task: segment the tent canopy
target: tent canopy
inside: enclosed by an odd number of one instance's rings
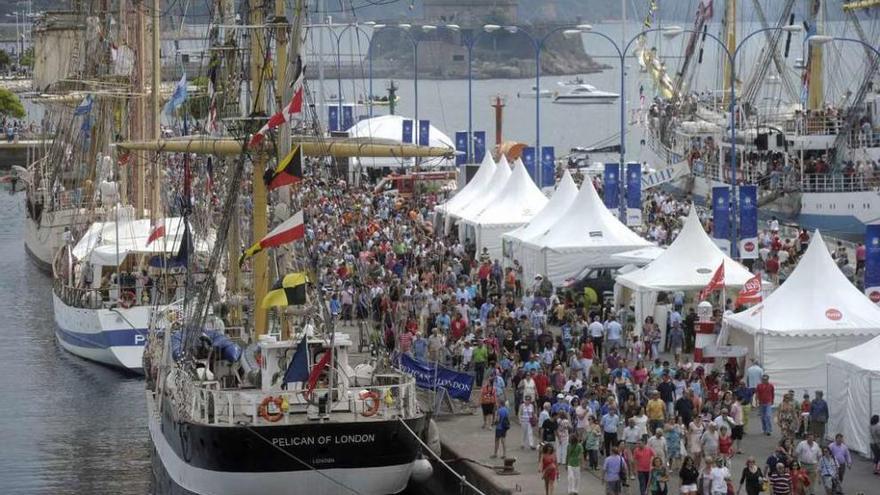
[[[517,158],[510,176],[503,188],[499,191],[492,202],[476,215],[464,218],[466,222],[476,225],[494,225],[498,226],[511,225],[521,225],[528,222],[541,210],[547,205],[548,199],[538,188],[529,175],[522,161]]]
[[[447,214],[455,212],[464,207],[471,201],[484,192],[489,184],[496,169],[496,164],[490,153],[486,153],[484,159],[473,178],[465,186],[446,202],[437,206],[437,210]]]
[[[459,208],[458,211],[450,211],[449,215],[454,218],[468,219],[476,216],[494,201],[499,192],[503,189],[511,175],[511,170],[506,158],[502,155],[497,164],[495,171],[484,190],[465,205]]]
[[[525,225],[503,235],[503,239],[517,242],[522,242],[544,234],[572,204],[578,193],[577,187],[568,170],[566,170],[555,191],[545,206]]]
[[[405,118],[399,115],[383,115],[359,121],[348,129],[349,136],[353,138],[390,140],[396,142],[402,142],[403,136],[403,122]],[[414,159],[360,157],[355,159],[362,167],[411,167],[414,163]],[[454,150],[454,142],[446,135],[431,124],[429,128],[429,146],[436,147],[446,147]],[[422,159],[419,166],[426,167],[451,166],[455,161],[442,157]],[[413,120],[413,133],[414,139],[418,134],[418,123]]]
[[[876,414],[880,414],[880,362],[877,358],[880,353],[880,336],[860,345],[831,354],[826,356],[827,401],[831,404],[826,432],[843,434],[850,448],[866,456],[870,455],[870,440],[871,436],[867,419]]]
[[[822,237],[817,230],[800,261],[787,280],[760,304],[748,310],[726,317],[724,322],[732,328],[740,329],[750,334],[758,333],[795,336],[800,335],[871,335],[880,333],[880,308],[855,287],[839,269],[830,255]]]
[[[710,281],[720,264],[724,262],[725,286],[743,286],[754,275],[745,267],[724,254],[706,233],[701,224],[695,209],[691,206],[690,213],[685,221],[680,233],[669,247],[653,261],[639,270],[617,277],[616,282],[621,285],[637,292],[652,291],[695,290],[704,288]]]
[[[662,247],[656,246],[647,247],[615,254],[611,256],[613,259],[618,260],[623,263],[633,264],[639,266],[643,266],[651,262],[661,255],[666,250]]]

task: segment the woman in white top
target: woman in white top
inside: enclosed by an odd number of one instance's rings
[[[699,466],[701,462],[702,454],[701,440],[704,430],[702,423],[699,418],[695,418],[688,426],[687,443],[687,449],[690,456],[694,459],[695,465]]]
[[[644,407],[639,407],[639,414],[631,418],[634,422],[639,431],[641,436],[647,436],[648,434],[647,428],[648,418]]]
[[[529,448],[533,450],[536,449],[533,431],[533,418],[535,418],[534,422],[537,424],[537,414],[534,403],[531,396],[526,396],[523,403],[520,407],[519,416],[520,423],[522,430],[522,449]]]

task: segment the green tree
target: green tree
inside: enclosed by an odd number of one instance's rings
[[[21,66],[33,68],[34,62],[34,49],[31,47],[24,51],[21,57]]]
[[[191,118],[198,120],[206,118],[210,102],[207,94],[208,82],[208,78],[204,76],[199,76],[191,81],[190,85],[196,87],[196,91],[188,95],[187,100],[184,105]]]
[[[5,68],[9,66],[11,64],[12,60],[9,54],[9,53],[4,50],[0,49],[0,68]]]
[[[9,116],[20,119],[26,116],[25,110],[17,95],[6,89],[0,87],[0,116]]]

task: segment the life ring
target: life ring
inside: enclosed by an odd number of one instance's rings
[[[270,422],[278,422],[284,417],[283,408],[283,398],[279,396],[280,397],[267,396],[261,403],[258,410],[260,416]],[[270,412],[269,407],[270,402],[275,406],[275,412]]]
[[[127,290],[122,292],[119,299],[119,304],[122,308],[126,308],[126,309],[131,307],[135,304],[136,300],[136,296],[134,292],[129,290]]]
[[[364,409],[361,414],[365,417],[371,417],[378,413],[380,405],[380,398],[377,392],[364,390],[359,393],[359,398],[365,402]]]

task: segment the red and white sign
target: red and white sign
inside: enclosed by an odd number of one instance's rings
[[[745,243],[744,244],[744,251],[748,253],[750,253],[754,251],[756,246],[754,242],[749,241]]]
[[[762,283],[760,274],[759,273],[745,283],[742,290],[740,291],[736,300],[737,305],[757,303],[762,301]]]
[[[876,303],[880,303],[880,290],[873,290],[868,293],[869,298],[872,302]]]
[[[843,315],[840,311],[834,308],[830,308],[826,310],[825,314],[826,318],[833,321],[837,321],[841,319]]]

